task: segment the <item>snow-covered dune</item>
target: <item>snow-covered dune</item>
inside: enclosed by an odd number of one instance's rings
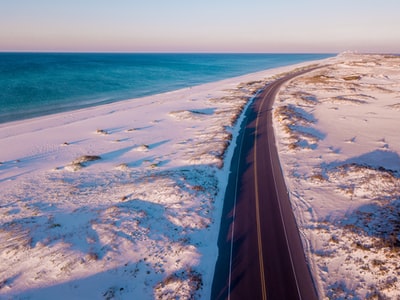
[[[398,279],[400,263],[400,117],[398,108],[400,101],[400,56],[378,55],[361,55],[345,52],[334,59],[325,67],[314,71],[294,80],[283,89],[275,102],[275,125],[281,161],[287,180],[293,206],[307,250],[307,254],[320,292],[320,298],[333,299],[396,299],[400,297],[400,283]]]

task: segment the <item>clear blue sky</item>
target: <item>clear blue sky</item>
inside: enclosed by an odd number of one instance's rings
[[[0,51],[98,51],[211,52],[338,52],[346,50],[357,50],[363,52],[385,52],[400,53],[400,0],[221,0],[0,0]]]

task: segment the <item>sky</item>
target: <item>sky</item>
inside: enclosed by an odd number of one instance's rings
[[[400,53],[400,0],[245,0],[84,0],[0,0],[0,51],[27,51],[150,52],[293,52],[336,53],[348,50],[370,52]]]

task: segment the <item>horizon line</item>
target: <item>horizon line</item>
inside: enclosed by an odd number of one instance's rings
[[[328,52],[324,51],[320,52],[296,51],[284,51],[280,52],[274,51],[216,51],[105,51],[87,50],[89,51],[81,50],[20,50],[0,50],[0,53],[112,53],[119,54],[117,53],[126,54],[187,54],[337,54],[343,52],[335,52],[337,51]],[[358,53],[363,53],[361,52],[355,51]]]

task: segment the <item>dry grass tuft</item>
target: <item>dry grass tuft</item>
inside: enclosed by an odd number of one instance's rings
[[[99,160],[101,159],[101,157],[96,155],[84,155],[80,157],[71,162],[67,167],[73,171],[76,171],[84,167],[86,167],[86,164],[89,162]]]
[[[157,299],[181,299],[182,295],[191,295],[191,299],[196,299],[196,296],[203,286],[203,281],[201,275],[190,269],[188,270],[169,275],[161,282],[155,287],[155,293]]]
[[[96,132],[97,134],[108,135],[109,133],[105,130],[101,129],[97,129]]]

